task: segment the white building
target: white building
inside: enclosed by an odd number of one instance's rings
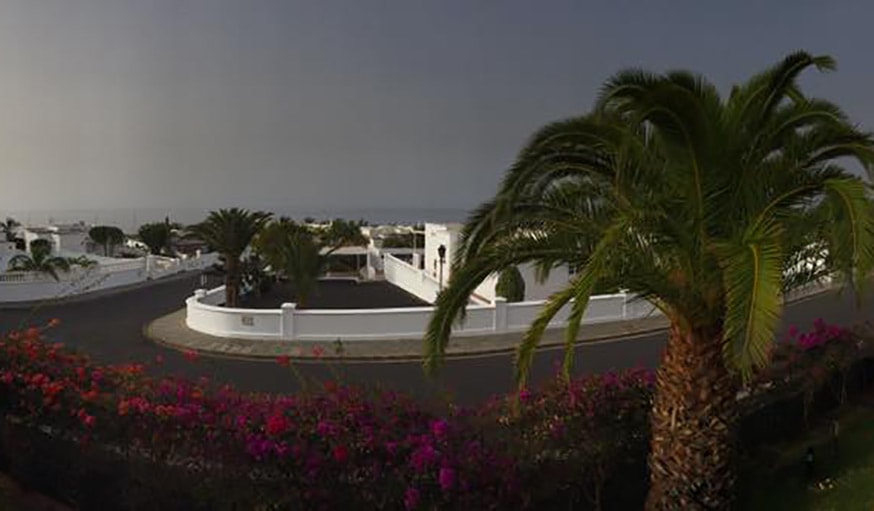
[[[441,245],[445,247],[445,258],[443,264],[443,286],[447,283],[451,275],[451,265],[459,246],[462,224],[440,224],[426,223],[425,228],[425,247],[424,254],[425,262],[424,267],[429,276],[440,282],[440,261],[438,249]],[[525,282],[525,295],[524,300],[529,301],[546,299],[552,294],[566,286],[571,275],[568,266],[560,266],[552,269],[547,279],[543,282],[538,282],[534,265],[523,265],[518,268]],[[488,300],[493,300],[495,296],[494,287],[497,283],[497,275],[492,275],[483,282],[474,293]]]

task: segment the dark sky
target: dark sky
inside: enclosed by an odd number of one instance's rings
[[[1,0],[0,19],[0,210],[96,208],[246,206],[312,208],[470,208],[493,192],[502,173],[528,135],[544,122],[587,111],[602,81],[623,67],[640,66],[656,70],[683,67],[706,73],[723,90],[798,47],[838,58],[838,73],[805,77],[804,86],[837,102],[861,125],[874,128],[874,73],[871,32],[874,2],[691,1],[333,0]]]

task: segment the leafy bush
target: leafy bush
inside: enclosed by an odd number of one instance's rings
[[[639,507],[646,490],[648,420],[654,375],[643,368],[550,383],[541,389],[497,398],[476,408],[452,408],[442,415],[396,392],[377,392],[326,382],[321,389],[293,395],[246,394],[204,379],[151,378],[145,365],[104,366],[43,340],[43,328],[33,328],[0,338],[0,411],[4,418],[0,440],[0,466],[24,483],[84,508],[123,509],[539,509],[560,507],[617,509]],[[792,389],[814,372],[830,374],[847,366],[861,347],[859,334],[818,323],[811,334],[795,335],[775,348],[773,370],[762,373],[750,388],[747,404],[780,388]],[[278,363],[291,365],[285,356]]]

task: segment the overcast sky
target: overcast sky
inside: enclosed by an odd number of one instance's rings
[[[807,89],[837,101],[865,128],[874,128],[874,58],[870,33],[874,7],[871,2],[755,1],[710,2],[702,1],[393,0],[1,0],[0,5],[0,210],[98,208],[242,206],[312,208],[471,208],[494,192],[501,174],[528,135],[544,122],[587,111],[603,79],[623,67],[641,66],[656,70],[683,67],[706,73],[724,89],[799,47],[838,58],[838,73],[805,78]]]

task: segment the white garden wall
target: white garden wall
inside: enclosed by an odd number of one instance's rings
[[[419,338],[423,336],[434,310],[432,306],[403,308],[361,309],[297,310],[293,304],[284,304],[281,309],[262,310],[248,309],[232,309],[216,306],[223,301],[224,286],[209,291],[199,290],[186,301],[188,326],[194,330],[220,337],[255,339],[283,339],[288,340],[355,341],[388,339]],[[502,298],[489,305],[472,305],[468,307],[464,323],[453,328],[455,336],[486,335],[525,330],[543,307],[543,301],[513,303],[509,304]],[[650,312],[650,308],[629,306],[630,295],[606,295],[592,298],[583,319],[584,324],[643,317]],[[568,307],[557,315],[551,326],[560,327],[566,323]]]

